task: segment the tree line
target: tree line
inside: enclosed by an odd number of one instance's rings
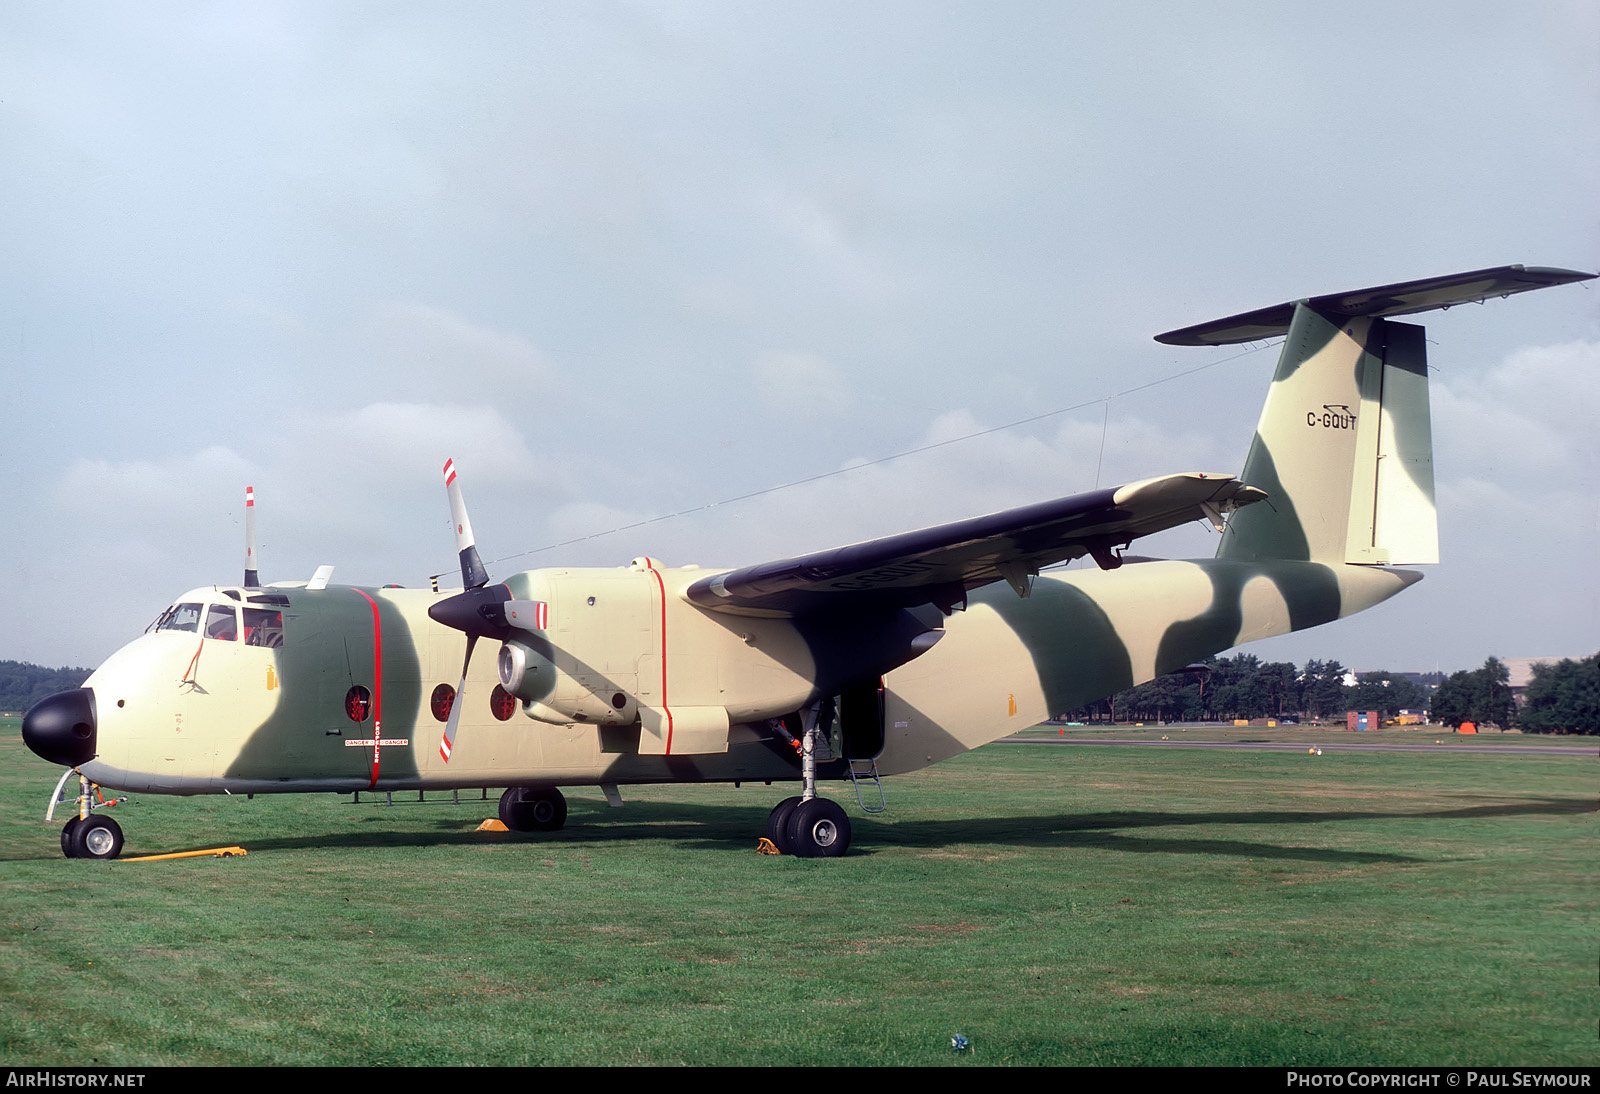
[[[1429,704],[1428,689],[1395,672],[1377,671],[1358,674],[1354,686],[1343,682],[1349,671],[1336,660],[1309,660],[1303,669],[1289,662],[1264,662],[1253,654],[1243,653],[1230,657],[1212,657],[1179,672],[1165,676],[1063,714],[1073,721],[1229,721],[1238,719],[1339,718],[1348,710],[1378,710],[1387,718],[1402,710],[1421,710]]]
[[[1514,703],[1507,666],[1491,656],[1480,669],[1455,672],[1440,684],[1429,706],[1432,720],[1458,728],[1466,722],[1503,729],[1518,728],[1525,732],[1600,734],[1600,653],[1586,659],[1536,663],[1521,705]]]
[[[1215,657],[1060,715],[1065,720],[1088,722],[1230,721],[1240,719],[1337,719],[1348,711],[1377,711],[1386,719],[1401,711],[1427,711],[1431,721],[1458,728],[1464,723],[1536,733],[1600,734],[1600,656],[1536,664],[1521,704],[1515,702],[1506,665],[1492,656],[1481,668],[1452,673],[1433,691],[1399,673],[1380,671],[1357,674],[1353,686],[1344,682],[1348,672],[1338,661],[1310,660],[1301,669],[1289,662],[1264,662],[1254,655],[1243,653],[1228,657]]]
[[[18,661],[0,660],[0,712],[23,712],[35,702],[53,693],[80,687],[91,673],[90,669],[74,667],[49,668]]]

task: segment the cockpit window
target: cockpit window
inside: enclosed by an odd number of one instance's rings
[[[202,605],[198,603],[180,603],[169,607],[156,624],[156,630],[170,630],[194,632],[198,629]]]
[[[281,647],[283,640],[282,611],[243,607],[244,633],[245,645],[273,648]]]
[[[209,609],[206,621],[205,637],[217,640],[234,641],[238,638],[235,610],[232,605],[212,604]]]

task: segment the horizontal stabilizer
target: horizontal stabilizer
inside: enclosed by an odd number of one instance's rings
[[[1315,297],[1301,302],[1317,313],[1333,319],[1361,316],[1393,317],[1507,296],[1521,292],[1595,278],[1596,274],[1556,268],[1511,265]],[[1280,336],[1288,332],[1296,302],[1289,302],[1156,335],[1156,341],[1166,344],[1193,346],[1234,344]]]

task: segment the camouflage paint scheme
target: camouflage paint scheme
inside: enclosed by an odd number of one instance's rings
[[[839,550],[732,571],[667,567],[645,557],[617,569],[544,569],[512,575],[496,595],[549,610],[543,628],[519,622],[504,645],[526,664],[509,696],[491,656],[478,655],[463,676],[459,734],[447,761],[440,750],[442,689],[453,693],[467,649],[466,635],[428,615],[449,593],[391,588],[272,586],[282,606],[282,644],[272,647],[156,629],[119,650],[86,681],[88,716],[65,731],[45,726],[84,695],[61,692],[30,710],[23,732],[34,750],[109,788],[177,794],[580,785],[800,778],[800,757],[783,731],[809,703],[848,693],[868,700],[843,703],[841,750],[875,758],[881,774],[907,773],[1245,642],[1319,625],[1373,607],[1421,578],[1394,565],[1438,560],[1423,330],[1385,317],[1593,277],[1570,271],[1507,267],[1292,303],[1160,336],[1178,344],[1216,344],[1287,334],[1243,475],[1177,475]],[[1186,561],[1119,560],[1113,550],[1140,535],[1202,516],[1219,525],[1228,514],[1216,558]],[[254,587],[202,587],[179,602],[244,606],[268,592]],[[1041,566],[1088,554],[1101,568],[1039,571]],[[347,715],[347,696],[365,687],[371,704]],[[839,758],[821,766],[825,778],[845,773]]]

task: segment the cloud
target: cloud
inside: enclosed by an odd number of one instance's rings
[[[0,272],[0,366],[9,378],[12,539],[0,561],[13,580],[0,616],[0,656],[90,657],[188,584],[237,576],[239,489],[259,489],[264,574],[295,577],[333,561],[340,580],[410,580],[454,564],[438,465],[455,456],[486,559],[684,509],[696,511],[528,560],[613,565],[639,553],[737,565],[1167,472],[1239,468],[1266,382],[1248,363],[1100,406],[883,463],[869,461],[1136,385],[1199,359],[1148,343],[1148,333],[1289,298],[1516,259],[1588,266],[1596,207],[1596,119],[1593,4],[1510,9],[1481,3],[1447,26],[1430,6],[1388,8],[1360,52],[1329,50],[1315,12],[1287,7],[1273,17],[1175,12],[1157,28],[1134,7],[916,10],[897,3],[821,19],[804,7],[493,5],[462,11],[404,4],[354,12],[336,5],[172,6],[172,20],[113,4],[86,21],[68,5],[0,5],[8,262]],[[1505,551],[1501,585],[1571,579],[1593,552],[1594,296],[1562,289],[1428,319],[1430,339],[1469,338],[1437,356],[1435,416],[1445,553]],[[1369,119],[1356,155],[1284,136],[1287,116],[1304,132],[1341,132],[1353,115]],[[1465,596],[1417,612],[1451,638],[1473,634]],[[88,613],[62,613],[59,590],[121,570]],[[725,506],[718,500],[854,464],[860,469]],[[1522,74],[1485,102],[1474,80],[1484,70]],[[1369,643],[1398,643],[1379,619],[1353,624]],[[1204,554],[1214,540],[1173,546],[1165,533],[1150,551]],[[1347,639],[1317,631],[1318,657]]]
[[[791,556],[1086,491],[1107,486],[1178,471],[1219,471],[1233,459],[1219,453],[1217,441],[1206,433],[1172,429],[1114,412],[1107,423],[1098,416],[1068,418],[1053,427],[991,430],[968,410],[957,410],[930,420],[907,455],[890,459],[844,458],[831,468],[737,498],[711,492],[691,501],[683,515],[661,521],[667,509],[620,508],[593,501],[561,510],[561,537],[587,539],[562,554],[608,563],[646,553],[675,565],[687,563],[734,566]],[[1197,527],[1191,537],[1175,530],[1141,545],[1144,552],[1182,557],[1213,552],[1216,539]],[[568,560],[551,557],[528,565],[549,565]]]
[[[48,488],[48,526],[57,554],[34,562],[53,575],[93,573],[116,578],[105,599],[126,598],[152,610],[150,602],[199,583],[238,581],[231,560],[243,557],[243,490],[255,486],[264,580],[303,578],[321,561],[337,563],[342,581],[417,581],[429,571],[451,567],[453,548],[441,472],[445,457],[457,460],[470,498],[477,495],[485,520],[473,519],[496,533],[504,523],[497,500],[560,491],[536,462],[515,425],[493,406],[377,403],[340,412],[304,408],[226,418],[228,441],[162,460],[77,459]]]
[[[838,418],[853,408],[855,400],[844,375],[821,355],[798,350],[769,349],[758,353],[753,365],[760,400],[768,409],[785,418],[808,422]]]
[[[412,301],[388,301],[372,306],[353,332],[356,350],[388,374],[387,389],[413,392],[432,398],[476,400],[495,393],[515,391],[547,404],[559,391],[558,375],[541,352],[525,337],[478,325],[445,308]]]
[[[1600,446],[1594,441],[1594,420],[1600,408],[1600,341],[1576,340],[1560,344],[1522,348],[1482,375],[1443,373],[1433,386],[1432,402],[1441,478],[1463,473],[1490,475],[1524,493],[1545,493],[1569,483],[1594,482],[1600,463]]]

